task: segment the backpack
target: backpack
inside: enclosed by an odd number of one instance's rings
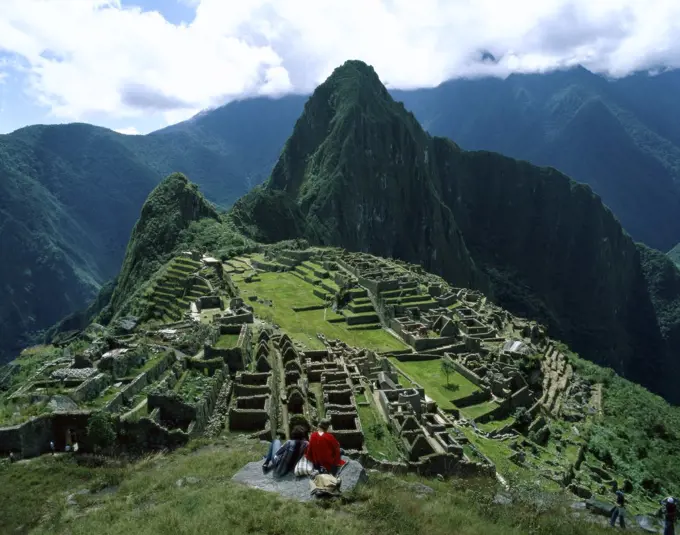
[[[677,505],[675,501],[672,503],[668,501],[665,502],[665,517],[667,521],[673,522],[675,521],[677,512]]]

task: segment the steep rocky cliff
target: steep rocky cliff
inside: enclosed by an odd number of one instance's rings
[[[431,134],[453,139],[464,149],[494,151],[539,165],[549,165],[592,187],[634,239],[666,252],[680,240],[680,219],[676,216],[680,208],[680,108],[676,96],[680,88],[680,71],[668,71],[655,75],[641,73],[620,79],[607,79],[580,67],[538,74],[513,74],[505,79],[491,78],[461,79],[448,81],[435,88],[392,92],[395,99],[402,100]]]
[[[664,341],[667,358],[664,363],[663,376],[668,377],[676,392],[679,390],[677,379],[680,373],[680,359],[677,352],[680,347],[680,270],[675,262],[659,251],[650,248],[642,244],[637,244],[641,260],[642,269],[647,283],[648,292],[654,305],[657,315],[658,324]],[[679,403],[677,394],[672,399]]]
[[[541,168],[494,153],[463,151],[446,139],[435,138],[436,160],[441,167],[443,200],[453,211],[474,259],[492,279],[497,300],[515,312],[545,321],[554,336],[568,341],[577,350],[596,362],[613,367],[623,374],[646,384],[659,383],[663,348],[654,310],[648,294],[636,246],[601,200],[588,186],[576,183],[552,168]]]
[[[238,202],[232,211],[243,230],[258,238],[272,241],[303,236],[319,244],[336,245],[419,263],[429,270],[440,273],[462,285],[488,289],[485,280],[470,257],[463,238],[450,210],[440,199],[432,179],[439,171],[430,156],[432,140],[422,129],[413,116],[391,98],[372,68],[359,61],[348,61],[319,86],[307,103],[266,185]]]
[[[667,357],[634,242],[589,187],[578,184],[553,169],[541,168],[492,153],[463,151],[452,141],[428,136],[401,104],[393,101],[371,67],[352,60],[339,68],[311,96],[268,182],[235,204],[231,217],[238,227],[253,238],[268,241],[302,236],[317,244],[335,245],[418,262],[457,285],[481,288],[511,310],[546,322],[555,337],[562,337],[587,358],[611,367],[669,397],[674,395],[660,369]]]

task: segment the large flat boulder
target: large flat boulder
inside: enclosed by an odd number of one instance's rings
[[[635,520],[640,528],[644,531],[650,533],[663,533],[663,523],[658,519],[645,515],[640,515],[635,517]]]
[[[319,499],[312,495],[308,477],[296,478],[292,472],[281,478],[275,478],[272,471],[266,474],[262,473],[262,461],[250,462],[233,476],[232,480],[245,484],[251,487],[269,492],[273,492],[288,498],[303,502]],[[342,481],[340,489],[342,494],[347,494],[359,484],[367,481],[367,475],[362,465],[358,461],[349,460],[337,476]]]

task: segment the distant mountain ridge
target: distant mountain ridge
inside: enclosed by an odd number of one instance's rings
[[[216,204],[228,206],[268,175],[298,113],[294,105],[288,113],[277,108],[290,97],[279,100],[261,99],[215,110],[203,117],[144,136],[128,136],[87,124],[39,125],[24,128],[0,137],[0,249],[11,262],[3,262],[0,268],[0,324],[4,327],[0,344],[0,362],[12,358],[42,330],[84,306],[96,295],[101,285],[118,274],[130,233],[145,199],[162,178],[176,171],[189,173]]]
[[[589,184],[604,201],[634,238],[662,251],[667,251],[680,241],[680,140],[680,103],[670,95],[680,93],[680,71],[671,71],[655,76],[639,74],[611,82],[578,66],[573,69],[537,75],[511,75],[506,80],[485,78],[469,80],[452,80],[432,89],[392,92],[395,99],[402,100],[431,134],[452,138],[465,149],[494,151],[537,164],[555,167],[577,181]]]

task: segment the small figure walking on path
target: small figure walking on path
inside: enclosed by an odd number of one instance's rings
[[[664,535],[675,535],[674,528],[675,523],[677,515],[677,500],[672,497],[668,497],[661,502],[663,507],[662,511],[664,518]]]
[[[624,494],[622,490],[616,490],[616,505],[612,513],[610,524],[613,528],[615,526],[617,518],[619,519],[621,528],[625,529],[625,498]]]
[[[53,456],[55,455],[55,445],[53,441],[50,441],[50,449]]]

